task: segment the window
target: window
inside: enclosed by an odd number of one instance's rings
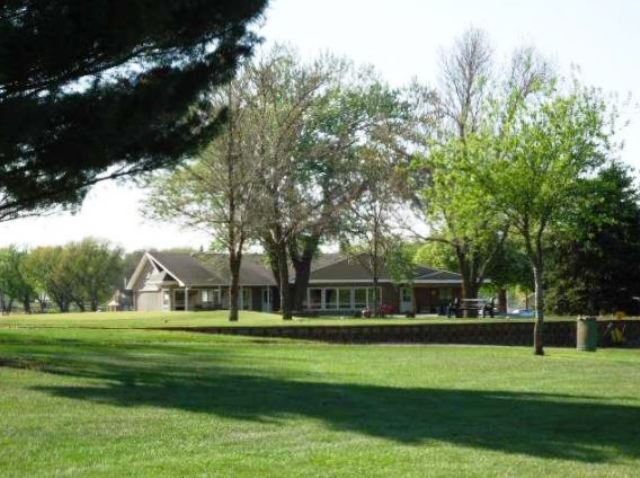
[[[339,292],[339,303],[338,308],[341,309],[351,309],[351,289],[339,289],[338,294]]]
[[[373,308],[377,298],[377,303],[379,307],[382,303],[381,290],[380,288],[378,288],[376,296],[376,289],[374,288],[367,288],[367,295],[368,303],[367,301],[368,308]]]
[[[310,289],[309,292],[309,308],[312,309],[320,309],[322,304],[322,289]]]
[[[325,309],[337,309],[338,307],[338,298],[337,289],[325,289]]]
[[[244,310],[250,310],[251,308],[251,289],[249,288],[242,288],[241,297],[242,302],[241,302],[243,311]]]
[[[363,309],[367,307],[367,289],[363,288],[356,288],[354,291],[354,305],[355,309],[359,310]]]
[[[410,288],[401,288],[401,298],[402,302],[408,303],[412,301],[412,292]]]
[[[163,294],[163,305],[165,306],[169,306],[170,304],[170,294],[168,291],[164,291]]]
[[[446,287],[441,289],[440,290],[440,299],[445,300],[449,300],[453,299],[452,288]]]
[[[211,294],[209,290],[202,290],[201,293],[201,302],[206,303],[211,301]]]

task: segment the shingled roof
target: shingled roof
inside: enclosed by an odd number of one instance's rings
[[[158,252],[153,251],[146,254],[145,258],[151,260],[180,284],[188,287],[195,286],[221,286],[230,284],[230,274],[228,256],[224,254],[206,253],[195,254]],[[312,261],[310,283],[345,282],[365,282],[371,280],[371,274],[361,261],[338,254],[322,254]],[[240,271],[240,284],[246,286],[277,286],[272,271],[268,266],[264,256],[260,254],[244,254]],[[417,265],[413,283],[461,283],[461,275],[454,273]],[[390,282],[391,278],[383,266],[380,272],[380,282]],[[292,270],[291,281],[295,278]]]
[[[177,280],[188,286],[197,284],[202,285],[215,285],[225,283],[224,278],[214,269],[206,267],[201,260],[188,253],[178,253],[152,252],[148,254],[154,259],[170,273]]]

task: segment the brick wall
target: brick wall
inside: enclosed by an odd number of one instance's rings
[[[273,337],[312,340],[334,343],[423,343],[446,344],[474,344],[520,346],[532,346],[533,322],[509,322],[450,323],[403,325],[356,325],[326,326],[322,325],[249,327],[207,327],[170,329],[204,333],[236,335],[259,337]],[[576,321],[554,321],[544,324],[545,345],[559,347],[576,347]],[[626,347],[640,347],[640,321],[636,320],[613,321],[616,325],[625,327]],[[604,347],[609,345],[604,337],[606,328],[612,321],[598,321],[600,336],[600,346]]]

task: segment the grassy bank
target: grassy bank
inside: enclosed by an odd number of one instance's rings
[[[640,468],[640,351],[631,350],[602,350],[592,354],[550,348],[548,357],[535,357],[525,348],[414,346],[343,346],[138,330],[116,330],[0,328],[0,476],[358,476],[634,476]]]
[[[347,317],[296,318],[291,321],[283,321],[279,315],[257,312],[245,311],[241,312],[239,322],[235,323],[228,322],[228,311],[213,311],[209,312],[97,312],[52,314],[13,315],[0,317],[0,327],[58,327],[117,328],[195,327],[204,327],[272,326],[329,325],[333,326],[346,325],[442,323],[481,322],[501,322],[507,320],[521,322],[533,320],[520,318],[514,319],[497,318],[493,319],[450,319],[436,316],[412,318],[397,317],[381,319],[366,319]],[[547,320],[573,320],[576,318],[558,317],[551,317]]]

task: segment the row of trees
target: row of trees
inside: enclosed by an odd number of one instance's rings
[[[108,242],[89,238],[75,243],[70,243],[64,246],[40,247],[27,251],[12,246],[0,251],[0,306],[5,314],[13,309],[14,303],[19,303],[26,313],[31,313],[31,303],[37,300],[41,312],[46,311],[48,302],[52,301],[60,312],[68,312],[71,306],[81,311],[90,310],[95,311],[111,297],[115,289],[123,287],[124,257],[122,249],[113,246]]]
[[[474,29],[467,31],[443,57],[438,87],[417,84],[393,90],[367,68],[357,68],[345,60],[324,56],[309,64],[281,46],[256,60],[243,63],[235,80],[209,96],[211,110],[227,112],[227,124],[204,152],[176,169],[154,176],[149,183],[152,192],[144,210],[154,218],[175,221],[212,232],[218,245],[229,253],[232,276],[230,320],[237,320],[238,273],[245,247],[259,243],[267,253],[279,284],[289,284],[289,270],[297,272],[292,298],[289,287],[280,287],[283,318],[289,319],[300,306],[308,282],[311,260],[322,242],[337,242],[369,266],[374,283],[386,259],[407,256],[398,252],[398,238],[414,227],[418,215],[429,232],[420,239],[443,247],[455,258],[456,268],[463,276],[463,296],[474,299],[490,273],[506,281],[521,280],[523,259],[528,263],[536,296],[536,353],[542,354],[545,261],[551,233],[578,227],[573,210],[583,182],[601,169],[612,155],[613,115],[599,91],[582,86],[577,80],[563,81],[531,47],[515,51],[506,67],[497,64],[485,33]]]
[[[218,109],[226,108],[229,116],[222,134],[215,139],[205,153],[173,170],[150,179],[151,194],[142,211],[157,219],[176,220],[190,227],[203,228],[213,233],[218,246],[229,253],[231,275],[230,320],[237,320],[239,271],[243,250],[250,244],[260,244],[266,252],[278,284],[289,284],[290,269],[296,272],[292,295],[288,286],[280,287],[283,318],[291,319],[293,310],[301,310],[309,278],[312,260],[321,242],[353,236],[357,232],[372,231],[377,244],[387,224],[380,218],[400,197],[401,189],[395,181],[402,163],[408,164],[407,145],[402,142],[411,119],[407,101],[379,80],[371,69],[357,69],[349,62],[327,55],[312,63],[303,63],[289,50],[279,47],[260,59],[244,64],[237,78],[209,99]],[[373,260],[373,268],[378,268],[378,261]]]
[[[281,287],[284,318],[290,317],[306,286],[310,261],[321,241],[338,241],[368,264],[375,282],[385,257],[400,257],[395,238],[409,209],[422,214],[429,232],[423,239],[452,249],[464,279],[464,296],[474,297],[510,239],[523,252],[533,272],[537,301],[536,352],[542,354],[543,290],[552,236],[579,224],[574,205],[584,179],[597,173],[611,154],[612,122],[600,93],[560,79],[532,48],[515,51],[507,67],[499,66],[484,33],[470,29],[443,57],[439,85],[391,89],[369,69],[356,69],[348,62],[327,56],[308,65],[282,49],[251,63],[246,59],[256,41],[249,28],[265,8],[265,1],[201,2],[127,2],[128,8],[61,1],[51,8],[23,0],[11,0],[0,7],[3,28],[0,38],[0,104],[3,132],[0,142],[0,221],[79,203],[90,185],[100,180],[172,166],[185,157],[192,158],[175,172],[155,178],[157,204],[173,189],[176,195],[153,214],[210,230],[229,253],[234,280],[231,318],[237,318],[237,272],[245,246],[259,242],[268,253],[278,281],[286,285],[290,266],[297,271],[293,298],[288,287]],[[590,232],[606,242],[606,227],[597,226]],[[74,38],[74,42],[55,42],[51,38]]]

